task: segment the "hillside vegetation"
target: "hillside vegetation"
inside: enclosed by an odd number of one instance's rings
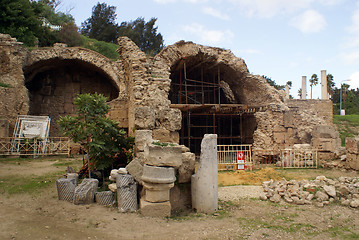
[[[342,142],[342,146],[345,146],[345,138],[348,137],[354,137],[359,135],[359,115],[348,115],[342,116],[338,115],[334,115],[333,118],[333,122],[336,126],[337,130],[339,131],[341,140]]]

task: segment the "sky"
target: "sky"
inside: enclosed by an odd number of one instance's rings
[[[310,91],[309,80],[313,74],[318,74],[319,84],[313,87],[313,98],[320,98],[320,70],[325,70],[334,76],[335,85],[338,89],[342,83],[349,84],[353,88],[359,88],[359,0],[109,0],[105,1],[91,0],[61,0],[62,4],[57,10],[64,12],[71,10],[70,14],[74,16],[77,27],[91,16],[93,7],[99,2],[116,7],[117,22],[131,21],[143,16],[147,22],[153,17],[157,18],[156,24],[158,33],[162,34],[166,46],[181,40],[191,41],[198,44],[232,50],[233,54],[245,61],[251,74],[268,76],[278,84],[283,85],[288,81],[292,81],[293,85],[290,93],[294,98],[298,98],[298,90],[301,86],[302,76],[307,76],[307,98],[310,98]]]

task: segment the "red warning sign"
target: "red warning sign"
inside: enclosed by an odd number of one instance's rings
[[[245,158],[244,151],[237,151],[237,161],[240,160],[245,160]]]
[[[237,154],[237,170],[245,170],[245,156],[244,151],[238,151]]]

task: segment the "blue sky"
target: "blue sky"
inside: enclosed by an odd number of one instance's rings
[[[116,7],[117,19],[118,23],[133,20],[139,17],[144,17],[147,22],[152,16],[157,18],[158,32],[163,35],[166,45],[170,45],[180,40],[184,40],[205,45],[230,49],[236,56],[244,59],[251,73],[270,77],[279,84],[285,84],[288,80],[293,82],[292,94],[296,99],[298,90],[301,86],[301,77],[306,75],[308,80],[315,72],[320,78],[320,71],[325,70],[333,75],[338,88],[343,80],[351,79],[347,84],[354,88],[359,88],[359,0],[142,0],[110,0],[106,1],[88,0],[63,0],[59,10],[64,11],[72,8],[71,13],[74,17],[78,26],[91,16],[93,6],[103,2]],[[313,88],[313,98],[318,98],[320,94],[320,83]],[[307,86],[308,98],[310,97],[309,81]]]

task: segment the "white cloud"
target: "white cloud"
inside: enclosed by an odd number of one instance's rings
[[[350,85],[350,88],[354,89],[359,88],[359,72],[356,72],[352,74],[349,79],[350,79],[350,81],[346,83]]]
[[[211,30],[207,29],[202,25],[197,23],[193,23],[193,24],[183,26],[182,28],[185,33],[187,33],[191,35],[190,39],[199,38],[201,43],[211,45],[217,45],[221,43],[231,42],[234,36],[233,32],[229,30],[222,31],[216,30]]]
[[[346,0],[319,0],[320,3],[324,5],[331,6],[340,4],[344,2]]]
[[[279,14],[283,14],[292,13],[303,9],[308,8],[313,0],[230,0],[228,1],[239,6],[242,12],[246,15],[250,17],[254,16],[264,18],[269,18]]]
[[[323,15],[314,10],[306,10],[305,12],[298,16],[293,18],[290,22],[290,25],[295,27],[302,31],[304,33],[311,33],[318,32],[322,30],[326,27],[327,24],[325,19]]]
[[[201,10],[204,12],[204,13],[217,18],[224,20],[228,20],[230,19],[228,15],[223,13],[218,10],[211,7],[206,7]]]

